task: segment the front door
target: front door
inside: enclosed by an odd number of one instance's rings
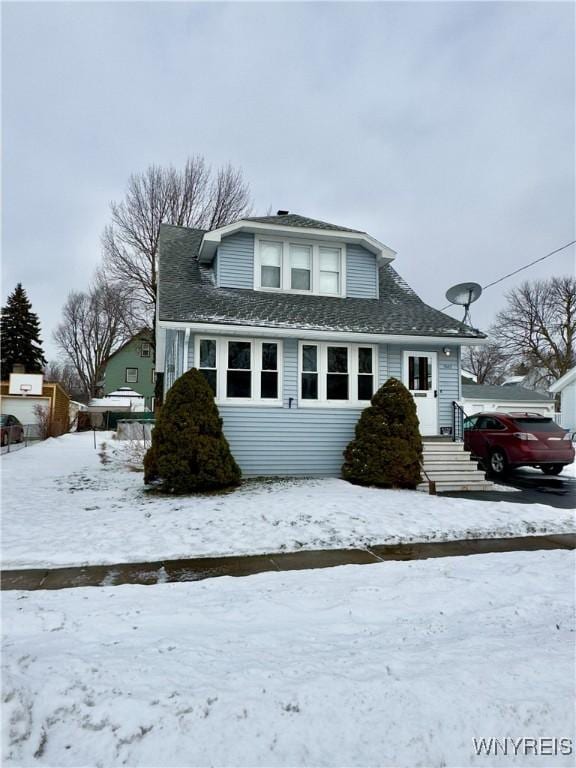
[[[421,435],[438,435],[438,408],[437,375],[437,352],[411,351],[404,352],[403,381],[415,400]]]

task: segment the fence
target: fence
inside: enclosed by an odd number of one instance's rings
[[[117,440],[143,440],[145,444],[151,441],[151,436],[154,425],[154,420],[130,419],[117,421]]]
[[[0,428],[1,434],[1,450],[2,454],[6,453],[26,447],[32,442],[36,442],[42,439],[41,431],[38,424],[29,424],[25,425],[18,425],[4,426]]]

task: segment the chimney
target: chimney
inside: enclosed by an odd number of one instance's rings
[[[289,211],[287,210],[278,210],[277,213],[278,216],[285,216],[289,214]]]

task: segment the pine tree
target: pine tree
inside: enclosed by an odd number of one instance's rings
[[[152,435],[152,444],[144,459],[145,483],[161,480],[163,490],[173,493],[189,493],[216,490],[238,485],[241,477],[241,472],[232,455],[227,441],[222,430],[222,422],[209,384],[198,370],[191,369],[176,380],[169,392],[157,418]]]
[[[40,326],[37,314],[32,311],[30,302],[22,286],[19,282],[12,294],[8,297],[6,306],[2,308],[1,324],[0,328],[1,332],[1,380],[6,380],[12,371],[15,364],[23,364],[26,373],[41,373],[46,363],[43,352],[40,336]]]
[[[371,400],[371,406],[363,411],[356,427],[355,436],[346,449],[344,454],[345,462],[342,469],[342,476],[351,483],[388,488],[415,488],[421,480],[420,467],[422,452],[422,444],[414,399],[404,385],[392,377],[378,391]]]

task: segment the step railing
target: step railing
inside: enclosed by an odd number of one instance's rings
[[[465,413],[461,406],[456,401],[452,401],[452,438],[453,442],[463,442],[464,438],[464,425]]]

